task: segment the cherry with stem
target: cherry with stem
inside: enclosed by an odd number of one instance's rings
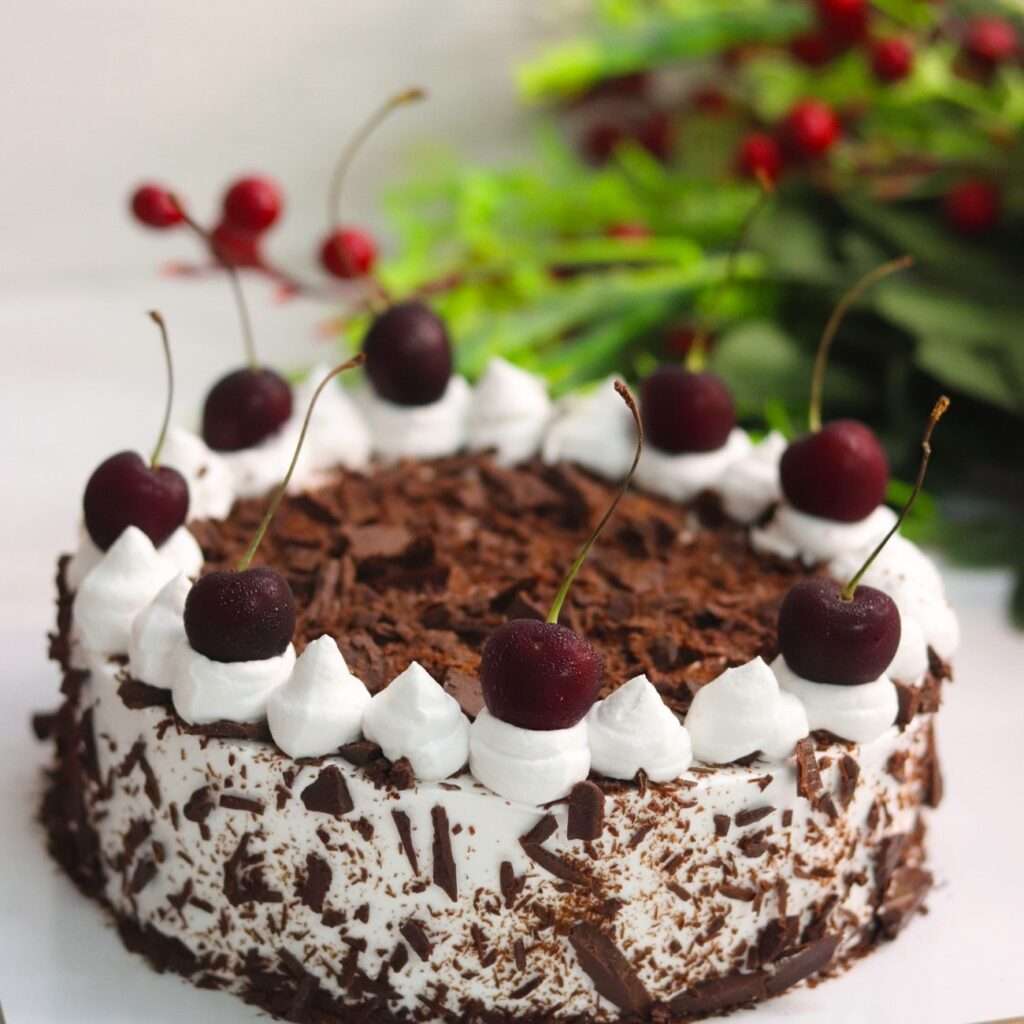
[[[158,547],[186,521],[189,504],[188,484],[177,470],[160,464],[160,457],[169,427],[174,391],[174,373],[168,334],[164,320],[158,312],[151,311],[147,314],[159,329],[166,368],[167,394],[160,432],[148,465],[137,452],[123,451],[105,460],[91,475],[83,495],[83,509],[86,528],[93,542],[102,550],[107,550],[128,526],[138,527]]]
[[[830,315],[820,340],[813,367],[808,419],[810,431],[787,446],[780,463],[780,480],[783,494],[791,506],[808,515],[840,522],[857,522],[871,514],[883,501],[889,477],[889,467],[885,452],[873,431],[863,423],[848,418],[823,425],[821,417],[825,374],[832,343],[847,312],[874,283],[913,264],[912,257],[904,256],[881,265],[868,272],[842,296]]]
[[[887,593],[861,583],[866,573],[902,525],[921,491],[932,452],[931,439],[935,427],[950,405],[949,397],[941,396],[932,409],[921,442],[922,455],[914,486],[895,523],[874,548],[857,571],[846,583],[820,578],[801,581],[791,588],[782,602],[778,620],[779,649],[788,667],[803,679],[833,685],[860,685],[874,681],[885,673],[896,654],[901,638],[901,621],[897,605]]]
[[[501,626],[490,635],[483,648],[480,671],[483,695],[488,711],[498,719],[521,728],[546,731],[571,728],[584,718],[601,689],[603,664],[601,656],[586,640],[558,621],[568,593],[594,544],[624,496],[634,475],[643,448],[644,434],[641,418],[634,398],[626,386],[617,380],[615,387],[632,414],[637,433],[636,447],[632,464],[605,513],[573,561],[553,600],[545,621],[530,619],[513,619]]]
[[[367,276],[374,270],[377,252],[375,241],[369,233],[359,228],[341,226],[341,200],[343,189],[350,167],[361,148],[377,128],[393,112],[401,107],[425,99],[426,93],[422,88],[412,87],[396,94],[379,107],[357,130],[345,147],[333,172],[328,190],[327,207],[328,230],[321,245],[319,256],[321,264],[327,272],[338,278],[349,279]]]
[[[193,649],[211,660],[228,663],[263,660],[282,654],[293,639],[296,617],[295,599],[289,584],[281,574],[268,567],[252,567],[252,562],[281,503],[296,467],[318,398],[329,383],[339,375],[362,364],[365,358],[360,353],[330,371],[319,384],[310,401],[290,464],[282,481],[275,490],[253,539],[233,570],[214,572],[203,577],[192,587],[186,600],[184,619],[186,634]]]

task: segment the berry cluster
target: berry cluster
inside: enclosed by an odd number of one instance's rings
[[[293,276],[272,265],[264,253],[264,240],[268,231],[280,220],[284,207],[283,191],[274,180],[263,174],[239,178],[224,192],[219,220],[212,229],[197,229],[215,263],[229,267],[259,270],[274,278],[288,291],[301,291],[303,287]],[[362,144],[381,121],[395,108],[422,98],[424,91],[414,88],[399,93],[380,108],[360,127],[343,151],[331,180],[328,201],[328,228],[317,247],[319,265],[332,277],[343,280],[361,279],[372,275],[377,262],[377,247],[373,235],[365,229],[342,223],[340,216],[342,188],[350,165]],[[147,183],[138,187],[131,196],[130,207],[135,219],[144,226],[159,230],[167,230],[186,224],[198,227],[172,192],[161,184]]]

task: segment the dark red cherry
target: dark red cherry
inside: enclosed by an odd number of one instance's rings
[[[662,162],[667,161],[671,158],[675,145],[677,133],[674,120],[668,113],[661,111],[654,111],[638,125],[635,132],[635,138],[638,144],[648,151],[651,155]]]
[[[639,241],[648,239],[652,237],[650,229],[643,222],[619,222],[610,226],[606,232],[608,237],[620,240],[634,240]]]
[[[980,64],[990,69],[1014,59],[1018,50],[1018,39],[1017,32],[1012,22],[1000,17],[977,17],[970,22],[967,29],[964,46],[968,55]]]
[[[377,250],[373,237],[368,233],[357,228],[337,228],[326,237],[322,244],[319,255],[321,264],[327,272],[340,279],[351,279],[365,276],[372,271],[376,262]]]
[[[169,191],[159,185],[147,184],[138,188],[133,194],[131,200],[131,210],[136,219],[146,226],[157,229],[164,229],[175,226],[183,220],[180,208],[174,202]]]
[[[583,154],[592,165],[601,166],[610,160],[618,147],[622,145],[627,138],[627,134],[622,125],[617,122],[608,120],[600,120],[591,124],[584,133],[581,143]]]
[[[672,453],[708,452],[721,448],[726,442],[736,422],[734,402],[728,389],[721,379],[710,373],[693,373],[680,366],[661,366],[643,382],[641,397],[641,411],[647,441],[660,450]]]
[[[871,682],[883,675],[895,656],[901,638],[901,620],[896,604],[887,594],[872,587],[858,585],[850,598],[843,597],[843,584],[832,580],[818,578],[801,581],[791,588],[782,602],[778,620],[778,638],[780,652],[791,670],[803,679],[835,685],[858,685]]]
[[[366,357],[365,370],[378,395],[386,400],[400,405],[413,406],[429,404],[440,399],[446,390],[452,372],[452,352],[445,322],[425,304],[418,301],[408,301],[391,306],[375,318],[364,339],[363,350]]]
[[[784,495],[792,506],[807,514],[842,522],[858,522],[875,510],[883,502],[888,482],[889,470],[887,457],[875,434],[865,424],[852,420],[837,420],[790,443],[783,455],[780,467],[781,484]]]
[[[998,222],[1001,210],[1001,197],[998,188],[993,184],[983,179],[967,179],[953,186],[944,197],[943,210],[947,221],[955,230],[964,235],[980,235],[992,229]]]
[[[279,430],[292,415],[292,389],[288,382],[272,370],[265,368],[242,368],[226,375],[215,384],[207,396],[203,411],[202,434],[207,446],[216,451],[236,451],[253,447]]]
[[[568,728],[581,721],[593,704],[600,690],[602,678],[602,657],[589,643],[565,626],[528,619],[517,619],[505,623],[490,635],[482,651],[480,674],[484,700],[490,713],[500,720],[522,728],[545,731]]]
[[[781,173],[783,165],[783,156],[781,148],[773,137],[763,132],[752,132],[742,140],[737,156],[737,166],[741,174],[745,177],[757,180],[763,178],[773,183],[777,181]]]
[[[241,232],[258,234],[266,230],[276,222],[282,210],[283,200],[279,186],[271,179],[261,176],[253,176],[240,179],[233,183],[225,195],[223,202],[223,219],[225,223]]]
[[[220,662],[237,662],[263,660],[281,655],[292,641],[296,619],[295,600],[288,582],[277,572],[266,566],[239,571],[215,572],[202,577],[189,591],[184,611],[184,625],[191,648],[209,659]]]
[[[906,40],[896,37],[876,40],[871,47],[871,62],[873,71],[876,77],[883,82],[892,83],[900,81],[909,76],[913,66],[913,50]]]
[[[825,154],[839,139],[841,132],[840,122],[832,107],[821,101],[814,99],[807,99],[798,103],[791,109],[784,122],[784,127],[787,141],[793,150],[802,157],[809,158],[819,157]]]
[[[83,506],[86,527],[91,538],[98,548],[106,551],[129,525],[137,527],[158,547],[186,522],[189,505],[189,492],[187,482],[178,471],[168,466],[151,467],[135,452],[123,451],[103,461],[90,477],[84,493]]]

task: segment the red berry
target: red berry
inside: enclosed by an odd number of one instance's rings
[[[875,434],[865,425],[855,420],[839,420],[826,424],[821,430],[806,435],[790,443],[783,455],[780,466],[780,481],[784,495],[793,507],[809,515],[842,522],[856,522],[870,515],[884,500],[889,474],[887,457]]]
[[[165,229],[179,224],[183,219],[180,209],[173,201],[169,192],[161,186],[150,184],[145,184],[136,189],[131,198],[131,210],[136,219],[146,226],[157,229]]]
[[[901,620],[897,606],[888,595],[872,587],[858,586],[849,600],[842,596],[842,585],[833,580],[811,579],[794,584],[783,600],[778,617],[778,638],[780,652],[791,670],[803,679],[833,685],[858,685],[872,682],[884,674],[895,656],[901,636]]]
[[[221,222],[211,234],[211,244],[218,258],[235,267],[261,267],[263,263],[259,236],[250,232],[242,231],[227,223]]]
[[[709,85],[700,87],[693,91],[690,96],[690,101],[694,109],[710,116],[722,115],[728,111],[730,104],[728,96],[720,89],[714,86]]]
[[[913,51],[908,42],[900,38],[893,37],[874,41],[871,47],[871,62],[873,71],[876,77],[883,82],[892,83],[900,81],[909,76],[913,66]]]
[[[735,408],[731,394],[721,379],[711,373],[692,373],[679,366],[666,365],[653,372],[643,383],[641,406],[644,429],[649,443],[656,448],[673,454],[715,451],[724,445],[736,423]]]
[[[1016,30],[1013,24],[1005,19],[997,17],[977,17],[968,24],[965,40],[965,49],[971,58],[990,68],[1009,61],[1016,56],[1018,49],[1018,39]]]
[[[569,728],[580,722],[590,709],[600,690],[603,664],[601,656],[589,643],[565,626],[528,619],[516,619],[503,624],[489,636],[483,648],[480,665],[480,676],[484,700],[490,713],[502,721],[527,729],[548,731]]]
[[[974,235],[983,234],[995,226],[999,219],[1001,207],[1001,196],[996,186],[984,179],[967,179],[953,186],[947,193],[943,202],[943,208],[947,220],[954,229],[965,235]]]
[[[651,233],[648,227],[642,223],[634,222],[621,222],[612,225],[607,229],[606,233],[608,237],[622,240],[643,240],[651,237]]]
[[[240,179],[231,185],[223,200],[223,222],[239,231],[257,234],[264,231],[276,222],[280,215],[283,203],[281,192],[277,184],[269,178],[254,176]]]
[[[737,165],[741,175],[754,179],[764,177],[771,182],[777,181],[781,173],[783,165],[783,156],[781,148],[773,137],[764,132],[753,132],[746,136],[740,146],[737,157]]]
[[[848,44],[862,40],[867,34],[869,15],[869,6],[866,0],[817,0],[818,16],[829,35],[838,42]]]
[[[155,546],[159,546],[186,521],[189,505],[188,484],[178,471],[168,466],[151,467],[135,452],[123,451],[105,460],[90,476],[83,497],[84,519],[89,535],[99,549],[107,550],[128,526],[135,526],[148,536]]]
[[[338,278],[347,279],[362,277],[371,272],[375,265],[377,253],[375,242],[370,234],[358,228],[337,228],[326,237],[321,246],[319,257],[321,264],[327,272]]]
[[[794,58],[807,66],[815,68],[825,66],[836,54],[836,48],[832,40],[823,30],[817,29],[802,34],[791,39],[789,43],[789,51]]]
[[[823,156],[838,140],[841,134],[841,125],[835,112],[827,103],[814,99],[806,99],[797,103],[790,111],[785,120],[784,125],[787,140],[794,150],[802,156],[810,158]]]
[[[296,619],[296,607],[293,593],[287,581],[276,571],[265,566],[238,571],[215,572],[205,575],[194,584],[187,597],[184,612],[184,626],[191,648],[214,661],[232,663],[269,659],[284,653],[293,637]]]

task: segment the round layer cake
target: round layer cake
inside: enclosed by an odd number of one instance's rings
[[[249,542],[265,509],[267,480],[280,474],[282,441],[235,463],[229,500],[216,491],[225,466],[183,436],[201,517],[158,551],[129,529],[106,553],[84,548],[59,566],[58,622],[51,653],[63,668],[63,706],[36,726],[56,739],[57,759],[43,812],[53,854],[81,888],[112,912],[127,946],[202,987],[228,990],[286,1020],[317,1022],[671,1022],[769,998],[810,976],[835,969],[898,932],[920,907],[931,881],[924,862],[922,811],[942,795],[933,723],[951,645],[949,619],[931,567],[907,542],[874,573],[912,623],[877,700],[813,694],[778,658],[776,616],[786,589],[811,574],[837,574],[891,523],[823,525],[777,503],[777,464],[737,435],[730,458],[681,472],[662,455],[647,461],[644,490],[628,494],[573,587],[562,618],[603,655],[606,696],[636,693],[609,734],[598,704],[580,727],[594,767],[550,800],[547,775],[558,753],[507,763],[514,799],[483,783],[474,767],[486,717],[479,680],[480,648],[508,618],[543,618],[570,556],[609,504],[629,446],[595,409],[593,399],[545,422],[513,456],[484,429],[477,454],[380,451],[381,412],[363,409],[374,448],[390,459],[370,465],[323,446],[273,522],[259,556],[290,582],[299,610],[293,645],[267,678],[270,696],[317,674],[327,643],[341,652],[348,697],[366,711],[357,735],[321,756],[291,756],[304,726],[224,697],[238,681],[182,650],[180,576],[232,567]],[[718,755],[737,739],[740,717],[770,714],[786,693],[804,726],[776,743],[774,716],[738,756]],[[421,767],[448,756],[456,732],[473,752],[442,773]],[[769,693],[756,707],[730,703],[729,686]]]

